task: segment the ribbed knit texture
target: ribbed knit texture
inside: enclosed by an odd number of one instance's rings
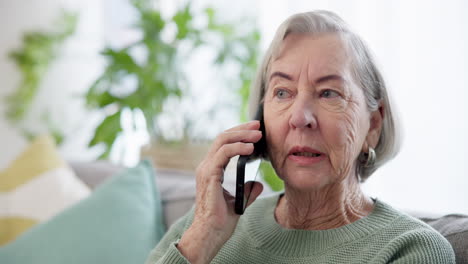
[[[222,248],[211,263],[314,263],[397,263],[455,263],[455,258],[452,248],[445,238],[426,224],[402,213],[377,199],[374,209],[370,215],[352,223],[335,229],[323,230],[302,230],[284,229],[276,221],[273,213],[280,196],[276,195],[271,197],[260,199],[253,204],[240,219],[237,227],[233,235]],[[176,248],[177,242],[193,220],[193,209],[188,214],[175,223],[157,246],[151,253],[146,264],[161,263],[189,263]]]

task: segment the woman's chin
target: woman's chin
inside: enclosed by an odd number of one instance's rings
[[[285,187],[294,190],[301,191],[315,191],[320,189],[329,184],[331,181],[330,177],[322,174],[315,174],[303,172],[299,171],[300,172],[295,172],[287,175],[287,177],[284,177]]]

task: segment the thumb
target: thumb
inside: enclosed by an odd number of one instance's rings
[[[262,192],[264,187],[263,187],[262,183],[254,181],[250,181],[245,184],[245,197],[247,200],[247,207],[255,201]]]

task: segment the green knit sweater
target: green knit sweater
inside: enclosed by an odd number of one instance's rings
[[[310,230],[302,230],[284,229],[274,220],[274,210],[280,196],[276,195],[271,197],[260,199],[253,203],[240,219],[233,235],[225,244],[211,263],[334,263],[435,263],[439,264],[448,263],[455,263],[455,257],[451,247],[447,240],[432,228],[420,221],[398,211],[377,199],[374,210],[366,217],[347,225],[335,229],[314,231]],[[149,256],[147,264],[162,263],[188,263],[175,246],[181,236],[190,225],[193,219],[193,208],[189,213],[174,224]]]

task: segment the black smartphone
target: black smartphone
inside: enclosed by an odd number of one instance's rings
[[[245,198],[245,181],[246,165],[251,162],[257,159],[266,157],[266,137],[264,124],[263,119],[263,105],[260,105],[255,117],[255,119],[260,121],[260,131],[262,131],[262,138],[256,143],[254,143],[254,152],[250,155],[245,156],[241,155],[238,160],[237,164],[236,177],[236,182],[235,205],[235,213],[241,215],[244,213],[250,197],[251,190]]]
[[[245,178],[245,168],[248,161],[250,157],[248,156],[240,156],[237,163],[236,180],[235,206],[235,213],[241,216],[244,212],[248,201],[250,197],[250,195],[249,194],[246,200],[244,200],[244,196]]]

